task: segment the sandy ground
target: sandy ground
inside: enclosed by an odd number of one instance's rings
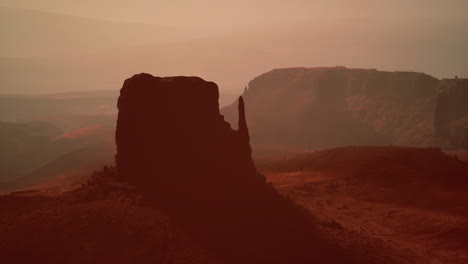
[[[468,264],[468,173],[468,164],[457,155],[443,153],[436,149],[422,149],[383,147],[349,147],[309,153],[297,158],[277,158],[259,165],[259,169],[280,192],[307,209],[314,216],[317,228],[326,238],[351,250],[367,263],[390,264]],[[61,196],[63,192],[74,186],[77,182],[59,178],[57,182],[35,186],[37,189],[21,190],[1,199],[13,209],[0,211],[4,213],[0,226],[6,228],[3,234],[9,234],[11,225],[21,219],[27,221],[20,226],[35,228],[34,222],[28,223],[29,206],[18,206],[35,197],[32,207],[36,204],[61,203],[56,198]],[[109,200],[119,206],[120,195]],[[108,217],[114,219],[116,212],[109,212]],[[55,208],[46,206],[46,213]],[[19,218],[15,215],[17,210],[23,217]],[[117,190],[128,188],[117,185]],[[35,210],[42,215],[42,210]],[[124,227],[129,223],[122,223]],[[88,203],[88,199],[82,198]]]
[[[369,201],[356,194],[355,187],[343,180],[342,175],[318,171],[300,171],[294,171],[277,173],[271,172],[266,174],[267,178],[284,194],[311,211],[322,223],[322,231],[332,239],[337,240],[344,245],[360,250],[362,255],[370,258],[376,263],[411,263],[454,264],[468,263],[468,213],[462,208],[447,208],[447,210],[434,210],[403,205],[396,203],[380,203]]]

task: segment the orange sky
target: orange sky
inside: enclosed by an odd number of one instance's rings
[[[157,75],[196,75],[217,82],[222,90],[236,94],[254,77],[276,68],[295,67],[340,66],[397,71],[414,71],[426,73],[438,78],[468,77],[468,14],[468,0],[287,0],[241,0],[231,1],[209,0],[39,0],[0,0],[0,93],[59,91],[63,89],[84,90],[118,89],[121,81],[137,72],[147,72]],[[26,10],[1,7],[27,8]]]
[[[278,0],[241,0],[231,1],[209,0],[84,0],[77,1],[69,0],[0,0],[0,6],[9,6],[36,9],[92,17],[116,20],[136,21],[148,23],[177,25],[182,26],[199,26],[215,28],[226,28],[234,26],[242,26],[272,22],[276,20],[324,18],[330,19],[347,17],[362,18],[371,18],[375,17],[393,19],[412,19],[416,18],[427,19],[429,24],[441,19],[461,19],[468,23],[468,17],[465,12],[468,8],[468,1],[460,0],[371,0],[293,0],[286,1]]]

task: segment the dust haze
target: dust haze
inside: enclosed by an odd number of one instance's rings
[[[286,4],[281,1],[237,1],[233,3],[214,1],[43,1],[11,1],[1,0],[0,28],[3,41],[0,45],[1,92],[12,94],[55,92],[65,91],[114,89],[119,86],[118,81],[135,72],[155,72],[162,76],[173,75],[203,76],[218,83],[222,93],[238,93],[254,77],[271,69],[289,67],[339,66],[422,72],[441,78],[466,75],[467,62],[464,50],[468,43],[468,19],[462,10],[468,9],[468,4],[463,1],[370,1],[290,1]]]
[[[0,0],[0,259],[7,263],[52,263],[275,264],[348,264],[455,264],[468,263],[468,54],[468,1],[460,0],[352,0],[243,0],[235,1],[195,0],[82,0]]]

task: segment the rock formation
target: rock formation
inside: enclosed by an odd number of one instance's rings
[[[468,79],[463,79],[456,77],[453,79],[443,79],[438,87],[440,92],[437,98],[437,105],[434,117],[435,144],[442,147],[468,148]]]
[[[136,185],[153,203],[167,212],[204,245],[213,250],[223,261],[231,263],[310,263],[318,260],[322,263],[350,263],[351,259],[344,259],[337,249],[320,240],[312,228],[310,219],[304,211],[282,196],[257,172],[252,161],[243,100],[239,97],[238,114],[238,131],[233,130],[220,113],[218,106],[218,89],[216,84],[196,77],[154,77],[148,74],[139,74],[125,81],[118,103],[119,110],[116,134],[117,152],[116,161],[120,178]]]
[[[218,89],[216,84],[194,77],[177,77],[161,78],[141,73],[125,81],[118,102],[119,111],[116,134],[117,151],[116,162],[121,177],[149,189],[162,199],[173,199],[174,190],[193,199],[201,196],[189,197],[197,185],[213,185],[225,191],[229,189],[234,192],[240,183],[254,184],[258,182],[264,182],[264,178],[258,175],[252,161],[248,133],[246,125],[241,125],[240,131],[234,131],[219,113],[218,102]],[[239,106],[239,124],[247,124],[242,102]],[[216,193],[204,193],[209,198]],[[179,206],[188,205],[184,200]],[[214,187],[212,192],[219,192]]]
[[[329,68],[291,68],[274,70],[254,78],[249,84],[243,95],[249,114],[247,120],[250,129],[253,148],[268,146],[292,147],[300,149],[321,148],[348,145],[386,145],[393,144],[419,146],[431,144],[432,122],[439,80],[423,73],[407,72],[387,72],[370,69],[351,69],[343,67],[331,67]],[[222,113],[231,124],[236,117],[236,103],[222,109]]]
[[[448,141],[450,138],[450,131],[449,108],[449,96],[447,92],[443,91],[437,96],[436,106],[434,114],[434,122],[433,120],[434,128],[434,141],[435,145],[440,146],[444,146],[448,145]]]

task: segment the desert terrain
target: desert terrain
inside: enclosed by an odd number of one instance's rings
[[[466,263],[468,259],[467,243],[468,231],[468,194],[466,193],[468,164],[457,157],[444,154],[437,149],[424,149],[393,147],[345,147],[304,154],[295,154],[280,161],[262,161],[259,167],[278,190],[309,210],[321,221],[330,223],[330,226],[322,226],[322,231],[342,243],[360,248],[362,254],[372,257],[375,263]]]
[[[425,264],[461,264],[467,262],[468,212],[467,175],[468,163],[453,155],[444,153],[437,149],[426,149],[395,147],[345,147],[304,153],[295,153],[274,158],[261,159],[256,162],[258,168],[279,192],[305,208],[313,216],[311,222],[324,239],[338,244],[364,263]],[[1,211],[0,231],[5,243],[0,248],[3,255],[12,260],[29,261],[36,259],[47,259],[53,262],[62,261],[69,263],[108,261],[119,263],[150,259],[162,263],[192,263],[219,263],[209,250],[201,246],[165,212],[146,201],[133,186],[115,180],[115,168],[105,168],[88,179],[87,183],[76,189],[76,185],[61,181],[63,189],[47,186],[39,186],[0,197]],[[21,250],[30,249],[33,244],[34,248],[28,255],[21,254]],[[49,246],[37,247],[45,239]],[[123,254],[115,255],[115,249],[120,249]],[[67,237],[73,237],[72,243]]]
[[[269,263],[309,263],[317,260],[322,263],[455,264],[468,262],[468,232],[468,164],[463,132],[467,112],[460,98],[465,98],[466,79],[441,81],[420,73],[396,73],[335,67],[331,68],[296,68],[276,70],[256,78],[239,98],[229,105],[229,97],[219,93],[217,85],[197,77],[157,77],[147,74],[138,74],[125,81],[115,109],[116,94],[107,91],[36,96],[4,96],[4,118],[11,121],[0,123],[1,141],[6,147],[2,151],[0,210],[0,255],[11,262],[25,263],[37,260],[50,263],[137,263],[146,262],[171,263]],[[447,148],[428,147],[437,144]],[[401,84],[412,91],[400,89]]]
[[[130,1],[0,0],[0,211],[0,263],[97,264],[160,264],[468,264],[468,29],[468,1],[454,0],[312,0],[277,1],[265,0],[228,1],[208,0],[136,0]]]

